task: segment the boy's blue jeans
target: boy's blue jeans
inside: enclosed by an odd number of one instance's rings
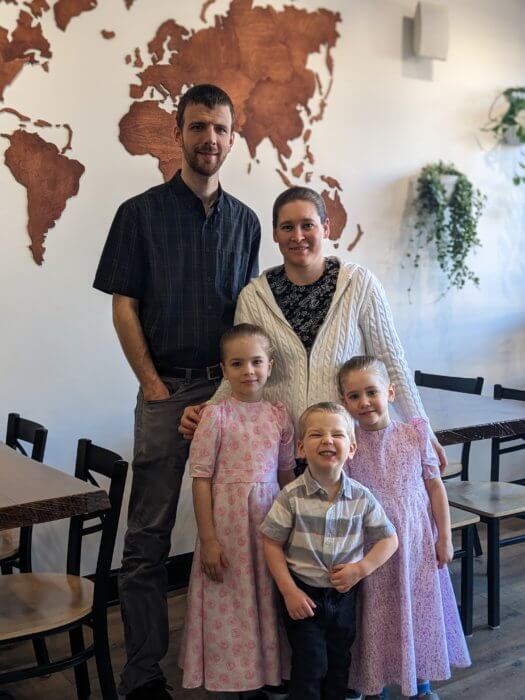
[[[356,631],[356,597],[358,586],[343,594],[338,592],[333,588],[316,588],[294,578],[295,582],[316,604],[314,616],[299,620],[294,620],[290,617],[282,600],[284,624],[292,652],[289,700],[345,700],[351,656],[351,646],[354,640]]]

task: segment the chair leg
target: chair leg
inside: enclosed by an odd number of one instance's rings
[[[79,700],[87,700],[91,693],[91,691],[87,667],[87,663],[85,662],[75,666],[74,670],[77,693]],[[69,631],[70,642],[72,654],[82,652],[85,648],[82,628],[80,626]]]
[[[20,535],[19,560],[19,568],[21,573],[28,573],[32,572],[32,537],[33,527],[22,527]]]
[[[97,669],[103,700],[117,700],[117,693],[113,674],[109,644],[107,629],[107,621],[106,612],[102,615],[93,615],[93,636]]]
[[[499,543],[500,535],[499,531],[500,527],[499,519],[495,518],[491,518],[486,521],[487,529],[487,577],[488,599],[488,625],[492,628],[498,628],[500,625],[500,548]]]
[[[475,556],[478,557],[482,555],[483,553],[480,541],[478,530],[476,525],[474,525],[474,542],[473,540],[474,550]]]
[[[472,634],[473,620],[473,552],[474,526],[470,525],[462,529],[461,533],[463,556],[461,560],[461,620],[465,636],[469,636]]]
[[[46,643],[44,638],[36,637],[32,639],[32,643],[36,660],[39,666],[46,665],[50,663],[49,653],[48,652]]]

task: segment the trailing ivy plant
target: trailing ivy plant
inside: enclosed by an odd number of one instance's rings
[[[479,278],[467,265],[466,261],[470,252],[481,244],[477,234],[477,225],[486,199],[479,190],[475,189],[467,177],[452,165],[440,162],[424,166],[418,178],[414,204],[416,213],[415,232],[411,240],[415,250],[406,254],[413,259],[414,268],[419,268],[422,249],[430,246],[440,267],[446,275],[448,280],[447,292],[451,287],[462,289],[468,280],[479,286]],[[442,176],[455,176],[456,180],[453,190],[449,198],[442,180]]]
[[[498,95],[492,104],[489,113],[489,121],[483,130],[492,132],[500,143],[505,143],[522,147],[521,153],[525,161],[525,86],[522,87],[508,88]],[[518,162],[518,171],[517,171],[513,178],[514,185],[519,185],[525,182],[525,162]],[[506,103],[506,110],[498,116],[494,116],[494,110],[502,97]]]

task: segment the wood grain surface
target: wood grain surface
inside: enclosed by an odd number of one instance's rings
[[[110,500],[103,489],[93,486],[66,473],[30,459],[0,442],[0,530],[56,520],[82,514],[86,514],[108,509]]]
[[[433,429],[441,444],[448,445],[475,441],[494,437],[517,436],[525,434],[525,402],[506,400],[495,400],[489,397],[465,394],[461,393],[423,387],[418,387],[423,403]]]

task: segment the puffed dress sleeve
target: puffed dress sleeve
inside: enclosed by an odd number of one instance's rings
[[[294,430],[291,418],[286,408],[283,403],[279,402],[275,405],[281,427],[281,437],[278,460],[278,470],[283,471],[288,471],[294,469],[296,465],[295,458],[295,451]]]
[[[421,457],[422,471],[422,477],[426,480],[440,477],[439,463],[431,442],[431,436],[428,421],[422,418],[412,418],[410,423],[416,431],[418,439]]]
[[[215,471],[216,460],[221,444],[221,405],[207,405],[204,410],[190,447],[189,458],[189,477],[212,478]]]

